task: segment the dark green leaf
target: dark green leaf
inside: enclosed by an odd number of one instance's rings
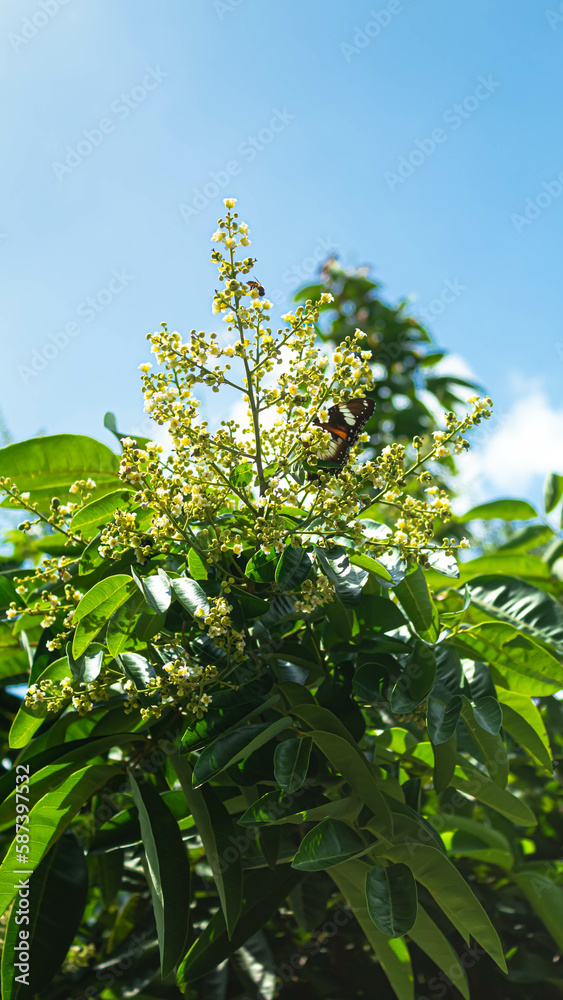
[[[147,781],[139,785],[130,773],[131,790],[138,812],[145,853],[161,958],[161,972],[164,979],[173,970],[185,952],[185,946],[188,930],[190,895],[190,866],[177,822],[161,797]]]
[[[23,990],[15,978],[22,973],[13,964],[20,961],[16,945],[21,948],[19,937],[22,921],[19,907],[14,905],[7,925],[2,958],[2,995],[5,1000],[16,1000],[16,996],[30,996],[43,992],[60,968],[79,928],[88,894],[88,870],[82,847],[74,835],[66,833],[54,844],[33,873],[29,888],[29,909],[24,910],[30,921],[22,925],[27,934],[25,944],[29,945],[29,981],[27,989]]]
[[[466,584],[470,593],[472,603],[486,615],[488,620],[494,618],[512,625],[536,638],[549,643],[556,643],[563,651],[563,609],[560,603],[540,589],[515,577],[497,574],[486,576],[476,576]]]
[[[462,706],[462,700],[460,696],[456,695],[449,700],[446,704],[434,697],[429,698],[427,714],[427,725],[429,737],[434,745],[439,745],[447,742],[452,736],[456,729]]]
[[[298,870],[307,872],[324,870],[330,868],[359,854],[366,850],[366,845],[358,834],[347,824],[335,819],[325,819],[305,835],[291,865]]]
[[[438,612],[431,597],[423,572],[419,566],[406,575],[400,584],[395,587],[395,593],[402,607],[417,633],[428,642],[435,642],[439,634],[439,619]]]
[[[128,678],[134,682],[136,689],[144,691],[147,687],[149,680],[153,679],[157,676],[154,666],[144,657],[135,653],[122,653],[116,657],[116,661],[121,667]]]
[[[116,510],[127,509],[131,502],[132,492],[122,488],[90,502],[78,510],[74,515],[71,521],[70,526],[72,532],[79,532],[87,539],[93,538],[111,518]]]
[[[197,786],[209,780],[226,768],[249,756],[256,750],[267,743],[293,724],[292,720],[288,717],[279,719],[272,723],[258,723],[245,726],[220,736],[200,754],[194,769],[194,780]]]
[[[301,787],[305,781],[309,764],[312,745],[311,738],[298,738],[285,740],[277,745],[274,755],[274,777],[282,789],[290,795]]]
[[[503,718],[503,711],[497,699],[491,696],[485,696],[475,700],[473,706],[473,710],[475,718],[479,725],[490,734],[494,736],[498,735],[502,726]]]
[[[281,591],[293,590],[299,587],[310,573],[313,563],[313,556],[310,550],[289,545],[283,550],[275,570],[275,578]]]
[[[374,865],[366,874],[366,897],[368,913],[376,927],[389,938],[399,937],[409,932],[416,920],[418,907],[416,884],[410,869],[404,863],[395,863],[383,868]]]

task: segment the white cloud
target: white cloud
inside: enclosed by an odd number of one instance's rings
[[[469,505],[502,496],[527,498],[537,502],[544,477],[551,471],[563,473],[563,408],[553,407],[540,385],[515,372],[512,379],[516,398],[512,406],[506,411],[495,409],[492,418],[482,425],[477,435],[471,435],[472,449],[459,459],[460,474],[456,483],[457,488]]]

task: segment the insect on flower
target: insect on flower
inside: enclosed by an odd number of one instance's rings
[[[258,280],[251,280],[246,282],[252,292],[252,290],[257,290],[260,298],[264,297],[265,293],[264,287],[262,285]]]
[[[374,411],[375,403],[373,399],[365,398],[354,398],[328,408],[328,421],[322,422],[317,418],[313,419],[313,424],[330,433],[331,439],[324,450],[317,453],[317,458],[321,461],[335,463],[339,467],[336,472],[346,463],[351,448],[357,440],[362,430]]]

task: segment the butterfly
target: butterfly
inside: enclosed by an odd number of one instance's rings
[[[260,298],[265,296],[265,292],[264,288],[259,281],[255,280],[251,280],[246,282],[251,290],[257,290]]]
[[[367,398],[354,398],[328,408],[328,420],[323,422],[316,418],[312,421],[313,425],[317,426],[330,433],[331,440],[323,450],[316,453],[316,457],[321,461],[334,463],[341,467],[346,463],[351,448],[355,443],[367,422],[373,413],[375,406],[374,400]]]

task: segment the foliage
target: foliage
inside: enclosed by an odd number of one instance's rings
[[[0,809],[4,855],[0,879],[5,925],[2,996],[81,997],[272,997],[279,986],[287,997],[361,995],[374,986],[401,999],[448,994],[452,978],[462,996],[524,996],[533,982],[560,989],[550,957],[561,936],[562,891],[556,850],[561,830],[546,721],[558,756],[563,738],[559,703],[549,697],[563,687],[563,618],[557,535],[532,535],[458,566],[455,556],[463,542],[443,537],[444,525],[454,524],[447,494],[431,472],[467,446],[463,435],[490,413],[490,400],[474,399],[469,415],[446,412],[443,430],[387,444],[376,458],[359,459],[370,425],[342,469],[319,460],[329,440],[327,405],[376,393],[369,336],[337,327],[338,351],[323,353],[315,340],[322,309],[331,305],[329,290],[283,317],[285,327],[272,333],[267,299],[245,281],[255,261],[235,255],[251,241],[229,198],[212,255],[223,287],[213,301],[234,341],[193,331],[187,344],[165,327],[149,338],[160,368],[141,364],[147,411],[170,434],[170,446],[120,435],[121,457],[96,441],[68,434],[42,438],[0,449],[4,505],[24,511],[11,566],[0,573],[2,698],[8,719]],[[198,418],[194,387],[237,388],[249,409],[246,427],[225,419],[214,431]],[[16,982],[14,971],[18,928],[15,868],[30,873],[30,985]],[[540,953],[532,954],[511,913],[534,919]],[[20,704],[6,688],[29,682],[26,699]],[[545,502],[555,507],[562,496],[555,481]]]

